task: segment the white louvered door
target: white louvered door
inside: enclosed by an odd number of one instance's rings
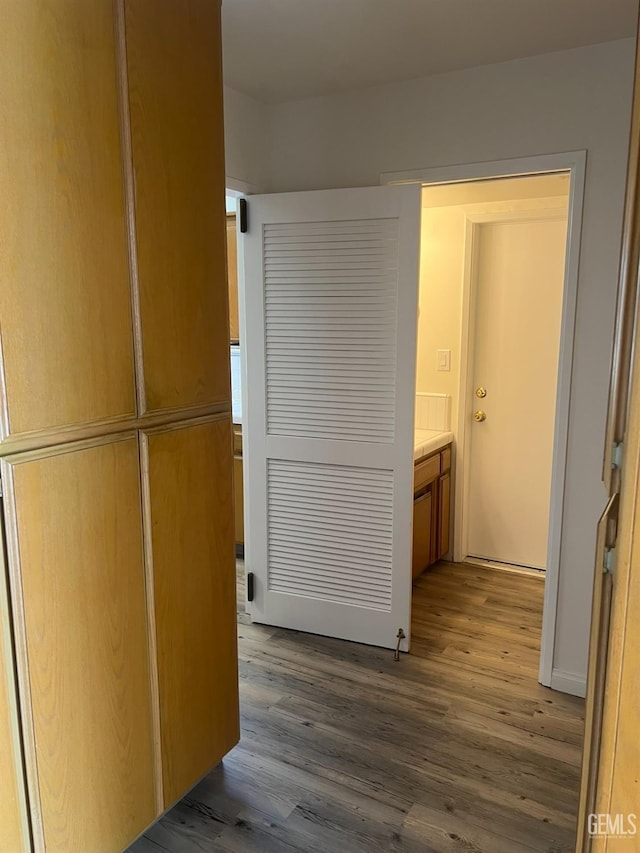
[[[254,575],[254,601],[248,606],[254,621],[387,647],[395,646],[398,627],[410,638],[414,402],[420,218],[420,189],[416,186],[336,190],[248,197],[248,232],[240,237],[241,339],[243,350],[243,432],[246,570]]]

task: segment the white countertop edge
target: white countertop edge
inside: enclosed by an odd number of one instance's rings
[[[414,441],[414,461],[417,461],[424,457],[441,449],[453,441],[453,433],[450,431],[416,430]]]

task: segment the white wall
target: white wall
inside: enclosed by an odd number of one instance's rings
[[[267,185],[271,191],[375,185],[383,172],[588,149],[588,156],[569,435],[568,468],[554,669],[559,678],[585,680],[596,521],[605,501],[601,470],[632,90],[634,41],[625,40],[333,96],[279,105],[271,108],[271,149]]]
[[[423,207],[421,227],[420,278],[416,376],[416,391],[449,395],[452,401],[451,424],[455,426],[457,418],[460,365],[460,335],[464,254],[465,222],[464,212],[457,205],[431,208]],[[436,360],[438,348],[451,350],[450,371],[442,372],[437,370]]]
[[[256,192],[262,192],[266,186],[269,155],[269,138],[270,116],[268,107],[239,92],[224,86],[224,116],[226,175],[235,185],[230,188]]]
[[[455,437],[459,402],[462,300],[467,213],[506,212],[525,209],[554,207],[566,201],[569,189],[569,174],[564,174],[426,187],[422,192],[421,247],[416,391],[447,394],[452,398],[451,421]],[[450,372],[437,371],[436,353],[438,349],[451,349]]]

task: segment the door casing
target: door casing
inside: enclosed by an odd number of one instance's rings
[[[382,184],[419,183],[423,185],[458,183],[506,177],[517,177],[564,172],[570,175],[566,256],[560,341],[551,489],[549,535],[539,673],[539,683],[560,690],[584,696],[584,685],[571,683],[554,674],[553,667],[560,572],[564,496],[566,475],[569,414],[581,231],[586,169],[586,150],[495,161],[418,169],[408,171],[383,173],[379,179]],[[462,478],[456,478],[455,503],[459,507],[462,497]],[[461,323],[461,344],[467,347],[465,334],[468,330],[469,316]],[[461,349],[461,360],[469,356]]]

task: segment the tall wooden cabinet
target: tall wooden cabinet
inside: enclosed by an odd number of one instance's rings
[[[4,542],[0,600],[0,851],[120,851],[184,793],[239,740],[238,713],[228,305],[226,270],[219,1],[212,0],[6,0],[0,30],[0,279],[0,464]]]

